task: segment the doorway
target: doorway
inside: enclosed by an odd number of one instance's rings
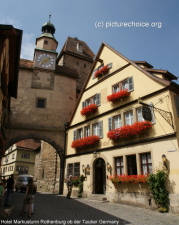
[[[97,159],[94,163],[94,193],[97,194],[105,194],[106,184],[106,166],[105,161],[101,158]]]

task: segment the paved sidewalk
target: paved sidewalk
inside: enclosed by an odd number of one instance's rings
[[[1,224],[64,224],[62,225],[71,224],[75,224],[94,225],[92,224],[101,225],[99,224],[106,225],[128,225],[179,225],[179,216],[171,213],[159,213],[159,212],[141,208],[128,206],[112,203],[107,202],[103,203],[102,202],[90,201],[83,198],[76,198],[68,199],[64,196],[53,194],[37,193],[35,197],[35,207],[33,216],[28,220],[26,213],[22,216],[19,215],[21,209],[24,196],[24,193],[13,193],[11,200],[11,204],[15,206],[9,218],[9,221],[1,221]]]
[[[121,219],[125,220],[128,222],[125,224],[140,225],[179,225],[179,215],[178,215],[171,213],[160,213],[157,211],[153,211],[149,209],[142,208],[119,204],[106,202],[104,203],[95,201],[91,201],[83,199],[77,199],[77,201],[81,202],[102,211]]]

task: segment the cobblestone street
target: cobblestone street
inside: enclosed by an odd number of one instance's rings
[[[35,202],[34,213],[30,219],[28,219],[26,213],[22,216],[19,215],[21,209],[24,196],[24,193],[13,193],[11,199],[11,203],[14,207],[10,216],[8,220],[1,220],[1,224],[98,224],[104,224],[102,225],[111,224],[121,224],[144,225],[175,225],[179,224],[179,216],[171,213],[159,213],[159,212],[141,208],[117,204],[106,202],[104,203],[95,201],[91,201],[84,199],[78,199],[74,198],[70,199],[66,199],[66,197],[60,195],[52,194],[41,193],[37,193],[35,197]]]

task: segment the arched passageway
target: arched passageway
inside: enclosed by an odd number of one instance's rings
[[[30,139],[38,140],[42,142],[43,144],[43,149],[40,150],[47,153],[45,153],[46,162],[43,161],[43,158],[40,159],[40,171],[41,175],[38,181],[39,187],[43,190],[49,191],[44,188],[44,184],[47,184],[47,179],[45,180],[42,174],[44,173],[44,168],[46,168],[46,173],[50,174],[50,172],[53,178],[54,182],[54,187],[55,185],[57,176],[59,181],[58,187],[59,187],[58,193],[61,194],[63,193],[64,168],[64,151],[60,145],[59,143],[60,139],[59,134],[56,133],[58,132],[40,131],[32,131],[21,129],[13,129],[9,130],[6,130],[6,135],[5,150],[6,150],[13,145],[20,141]],[[55,168],[54,171],[51,167]],[[56,137],[58,134],[58,138]],[[43,182],[40,181],[43,180]],[[53,185],[52,183],[51,186]]]

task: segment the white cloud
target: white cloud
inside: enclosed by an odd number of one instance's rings
[[[21,50],[21,58],[26,59],[32,60],[33,58],[34,51],[35,45],[35,41],[34,34],[23,33],[22,43]]]
[[[20,28],[22,27],[22,23],[17,19],[13,18],[3,17],[0,15],[0,24],[6,24],[11,25],[15,28],[21,29]]]
[[[22,40],[21,51],[21,58],[32,60],[33,58],[35,43],[35,39],[33,34],[31,32],[30,34],[28,33],[23,32]],[[15,28],[20,29],[24,28],[23,27],[22,23],[17,19],[14,18],[4,17],[1,15],[0,16],[0,24],[6,24],[11,25]]]

